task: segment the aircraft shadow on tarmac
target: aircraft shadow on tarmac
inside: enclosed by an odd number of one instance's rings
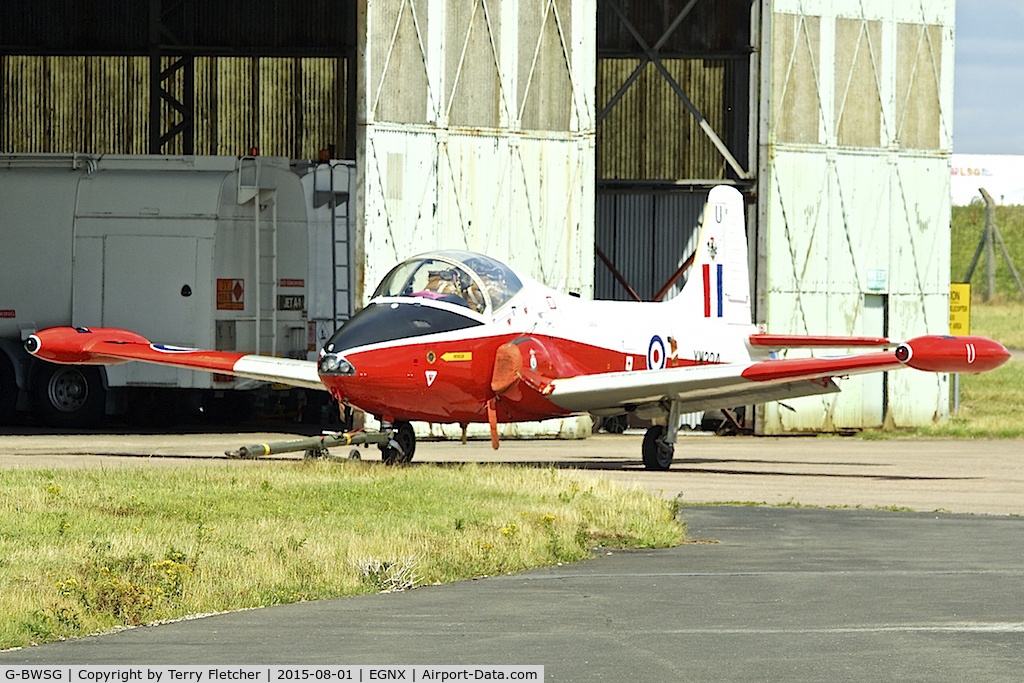
[[[739,460],[732,458],[723,460],[695,459],[676,459],[670,470],[657,472],[661,475],[713,474],[748,476],[809,477],[843,478],[885,481],[936,481],[980,479],[982,477],[950,477],[838,472],[802,472],[713,467],[694,467],[690,465],[710,465],[718,463],[737,463],[787,465],[808,465],[804,462],[761,460]],[[568,470],[608,471],[635,471],[639,473],[648,472],[642,463],[631,459],[614,460],[604,459],[597,460],[575,459],[571,461],[475,461],[479,465],[492,464],[540,468],[552,468]],[[817,467],[823,466],[834,467],[877,467],[878,463],[831,462],[813,464]],[[473,461],[468,459],[449,462],[412,463],[406,466],[457,466]]]
[[[960,481],[978,479],[982,477],[948,476],[891,475],[879,473],[841,471],[847,468],[878,468],[878,462],[839,461],[817,462],[760,459],[714,458],[676,458],[670,469],[655,473],[662,476],[693,474],[706,474],[740,476],[827,478],[885,481]],[[648,473],[640,459],[629,458],[613,459],[605,458],[539,461],[490,459],[480,461],[468,453],[466,457],[443,462],[429,461],[416,461],[404,466],[455,466],[470,463],[571,470],[637,472]],[[169,429],[129,427],[109,424],[99,428],[72,432],[87,435],[123,435],[202,434],[211,432],[209,425],[178,425]],[[224,430],[243,434],[247,432],[274,431],[312,436],[321,433],[316,426],[274,421],[232,426]],[[160,453],[102,452],[89,451],[89,455],[116,458],[150,458],[196,460],[218,460],[226,456],[167,452]],[[31,425],[0,427],[0,434],[33,436],[72,435],[69,431]],[[818,471],[796,471],[783,469],[787,466],[811,466]],[[376,462],[376,451],[367,450],[366,462]],[[776,469],[754,469],[759,465],[772,466]],[[295,459],[302,459],[302,453],[295,453]],[[274,461],[290,460],[287,456]],[[339,461],[344,458],[338,450]],[[832,471],[820,471],[823,467]]]

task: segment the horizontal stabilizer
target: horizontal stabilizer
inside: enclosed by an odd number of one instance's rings
[[[760,333],[748,336],[751,346],[771,348],[843,348],[866,347],[886,347],[896,345],[885,337],[857,336],[824,336],[802,335],[787,335]]]

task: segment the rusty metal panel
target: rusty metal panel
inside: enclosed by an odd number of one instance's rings
[[[2,151],[12,151],[20,148],[27,152],[50,152],[45,128],[35,121],[34,112],[38,110],[39,91],[38,86],[43,80],[43,60],[17,56],[0,56],[0,64],[3,68],[3,81],[4,103],[2,126]]]
[[[319,150],[335,144],[339,121],[344,119],[344,63],[332,58],[248,58],[213,57],[197,59],[196,116],[196,147],[220,155],[246,155],[253,146],[262,154],[295,158],[316,158]]]
[[[836,18],[835,99],[835,123],[839,145],[877,147],[881,145],[882,107],[880,85],[880,62],[882,47],[882,22],[878,20],[868,20]]]
[[[428,45],[429,17],[427,0],[386,0],[367,4],[368,53],[370,58],[368,66],[370,109],[369,114],[375,121],[405,123],[426,123],[437,105],[436,94],[431,93],[426,68],[426,57],[423,51]]]
[[[630,87],[602,121],[598,131],[598,177],[602,179],[669,179],[692,178],[713,179],[726,177],[726,162],[665,78],[652,64],[648,63]],[[662,59],[664,66],[707,120],[708,124],[731,146],[729,112],[739,107],[737,98],[746,98],[746,84],[732,78],[733,63],[721,60],[693,59]],[[639,65],[639,60],[630,58],[605,58],[598,61],[597,107],[602,110]]]
[[[452,12],[447,17],[446,34],[445,83],[446,107],[449,123],[454,126],[474,125],[478,127],[497,128],[502,120],[508,120],[511,114],[512,101],[503,93],[498,64],[501,41],[501,6],[500,2],[474,3],[470,11]]]
[[[298,156],[292,142],[302,137],[299,131],[301,124],[296,108],[301,98],[301,89],[302,81],[299,63],[291,59],[270,59],[259,59],[259,140],[257,146],[268,154],[279,154],[293,158]]]
[[[800,143],[818,143],[820,138],[819,123],[822,116],[822,107],[818,85],[819,73],[817,67],[820,63],[821,23],[820,16],[777,13],[772,18],[772,111],[774,136],[779,142]]]
[[[346,137],[355,133],[344,130],[347,116],[348,63],[346,59],[323,58],[302,58],[300,62],[301,77],[300,122],[300,148],[302,152],[292,158],[306,158],[307,153],[335,146],[334,158],[341,158],[347,145]]]
[[[572,35],[572,10],[570,0],[557,0],[553,2],[525,2],[520,4],[518,34],[518,84],[517,101],[522,127],[526,129],[565,131],[570,129],[573,101],[573,86],[570,65],[573,59],[571,42],[564,41],[563,37]]]
[[[0,71],[5,99],[0,115],[0,141],[5,151],[20,153],[53,152],[58,153],[81,152],[100,154],[144,154],[148,152],[149,118],[145,103],[149,103],[149,58],[139,57],[59,57],[6,55],[0,61]],[[341,149],[344,140],[337,137],[345,117],[345,61],[332,58],[250,58],[202,57],[196,59],[195,120],[194,142],[196,150],[216,155],[245,155],[255,146],[261,153],[296,158],[316,158],[317,151],[335,143]],[[183,73],[178,71],[174,80],[165,85],[181,98],[184,91]],[[168,152],[181,153],[182,139],[177,137]],[[163,117],[173,116],[165,107]]]
[[[148,64],[141,58],[103,57],[49,57],[8,55],[2,59],[2,78],[6,101],[3,109],[2,138],[5,151],[32,153],[42,152],[63,153],[86,151],[98,153],[143,153],[146,144],[147,122],[136,110],[137,100],[148,98]]]
[[[897,28],[897,43],[896,96],[897,100],[896,125],[899,132],[898,141],[902,147],[935,150],[939,149],[942,138],[943,117],[939,93],[939,84],[942,78],[942,26],[900,23]]]
[[[194,141],[195,149],[213,155],[246,155],[252,147],[260,147],[256,137],[255,104],[253,96],[253,69],[255,60],[251,58],[202,57],[195,60],[196,85],[195,90],[195,118]],[[268,148],[265,153],[272,153]],[[286,156],[291,154],[279,153]]]

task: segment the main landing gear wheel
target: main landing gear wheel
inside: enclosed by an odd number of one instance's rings
[[[60,366],[47,363],[40,366],[33,388],[33,401],[36,414],[49,426],[77,428],[93,426],[102,420],[105,407],[105,394],[99,371],[93,367],[70,366]]]
[[[668,470],[674,457],[674,445],[665,441],[666,428],[662,425],[654,425],[647,430],[644,437],[642,448],[643,463],[647,469],[660,470]]]
[[[394,434],[392,442],[381,446],[383,462],[388,465],[405,464],[412,460],[416,446],[416,438],[412,425],[407,422],[395,422],[394,427]]]

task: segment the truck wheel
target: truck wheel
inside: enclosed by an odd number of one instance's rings
[[[46,424],[57,427],[87,427],[96,425],[103,418],[105,406],[105,395],[99,371],[94,368],[75,366],[62,366],[44,363],[40,368],[33,386],[33,402],[36,415]]]
[[[11,424],[14,418],[18,394],[18,389],[15,378],[13,367],[4,354],[0,352],[0,425]]]

